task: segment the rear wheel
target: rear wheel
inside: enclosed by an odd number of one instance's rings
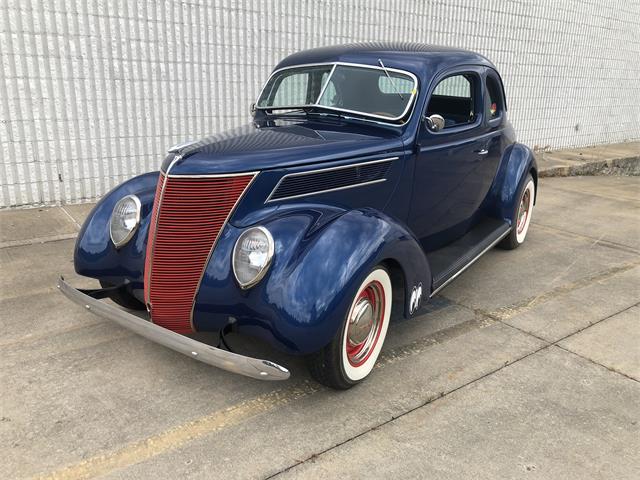
[[[114,291],[109,294],[109,298],[117,304],[128,309],[135,310],[146,310],[145,305],[132,295],[128,292],[122,289],[119,289]],[[100,284],[102,288],[110,288],[114,286],[113,284],[100,280]]]
[[[535,184],[531,175],[529,174],[526,179],[514,212],[513,219],[513,226],[510,232],[498,245],[501,248],[509,250],[519,247],[525,240],[530,224],[534,205],[535,195]]]
[[[330,343],[321,350],[308,357],[308,365],[311,375],[322,384],[338,389],[347,389],[366,378],[373,369],[384,342],[389,324],[392,298],[391,280],[385,267],[378,266],[365,278],[357,292],[341,328]]]

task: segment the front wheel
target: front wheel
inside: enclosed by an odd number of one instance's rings
[[[533,211],[535,196],[535,184],[531,175],[529,174],[526,179],[514,212],[513,219],[513,226],[510,232],[498,245],[501,248],[511,250],[520,246],[525,240],[530,224]]]
[[[352,302],[348,313],[341,328],[327,346],[307,358],[308,367],[311,374],[318,382],[336,389],[348,389],[368,376],[372,370],[380,353],[389,325],[392,300],[392,287],[388,272],[384,267],[378,266],[367,276],[360,286]]]

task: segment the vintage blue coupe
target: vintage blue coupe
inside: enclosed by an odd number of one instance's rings
[[[306,356],[311,374],[320,382],[335,388],[349,388],[369,375],[381,351],[393,312],[410,318],[430,298],[495,245],[512,250],[525,241],[536,196],[537,168],[531,150],[517,141],[510,125],[502,80],[492,62],[470,51],[426,45],[369,43],[316,48],[291,55],[277,65],[252,107],[253,122],[217,136],[172,146],[159,171],[138,176],[116,187],[96,205],[79,234],[75,249],[75,270],[81,275],[98,279],[103,289],[77,290],[60,278],[59,287],[73,301],[152,340],[211,365],[259,379],[278,380],[289,378],[289,370],[273,362],[233,353],[225,347],[224,334],[234,331],[260,339],[287,353]],[[184,335],[201,331],[220,331],[222,346],[214,347]],[[147,310],[148,319],[99,300],[106,297],[129,309]]]

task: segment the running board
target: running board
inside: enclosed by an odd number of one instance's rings
[[[484,254],[509,234],[511,228],[507,222],[491,218],[485,218],[465,235],[456,241],[440,249],[427,253],[427,257],[431,268],[433,280],[431,298],[463,272]]]

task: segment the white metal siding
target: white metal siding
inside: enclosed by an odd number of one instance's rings
[[[384,40],[415,41],[463,47],[485,54],[499,67],[506,85],[510,117],[522,141],[533,147],[569,147],[640,139],[640,4],[638,0],[586,1],[463,0],[442,2],[398,0],[265,0],[113,1],[101,0],[0,0],[0,149],[0,206],[80,201],[94,199],[129,177],[157,168],[168,146],[242,124],[249,120],[249,107],[274,64],[289,53],[312,47],[356,41]]]

